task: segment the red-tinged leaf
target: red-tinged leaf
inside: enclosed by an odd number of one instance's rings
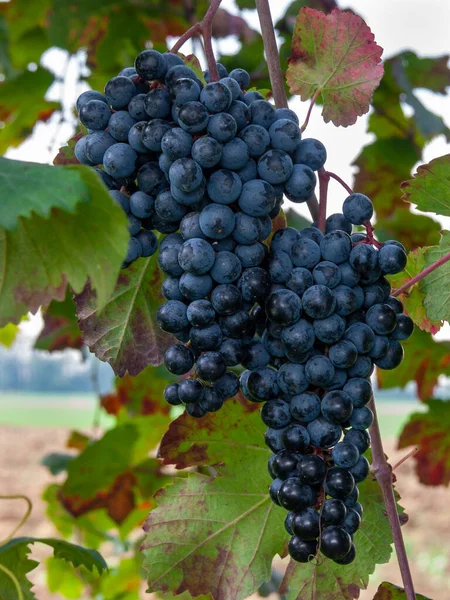
[[[78,141],[87,134],[87,130],[83,127],[82,128],[83,130],[76,133],[73,137],[68,140],[67,145],[60,148],[56,156],[53,161],[53,165],[60,165],[79,164],[79,162],[75,156],[74,151],[75,146]]]
[[[406,312],[420,329],[435,334],[439,331],[442,325],[442,321],[432,321],[427,317],[424,302],[425,295],[420,289],[418,283],[399,296],[399,298],[403,303]],[[418,248],[409,253],[406,267],[402,272],[389,278],[393,290],[400,288],[402,285],[422,271],[426,267],[425,256],[426,248]]]
[[[72,298],[72,294],[69,288],[67,288],[66,297],[63,302],[52,301],[43,314],[44,326],[39,335],[35,343],[35,348],[41,350],[46,350],[50,352],[63,350],[67,348],[80,349],[83,344],[75,313],[76,307]]]
[[[298,14],[292,40],[292,55],[287,72],[287,79],[291,93],[300,95],[303,101],[311,99],[317,93],[321,94],[323,105],[322,114],[325,122],[332,121],[335,126],[349,126],[356,122],[357,117],[368,112],[372,96],[383,75],[383,66],[381,62],[382,48],[375,43],[373,34],[361,18],[349,11],[344,12],[336,9],[327,15],[304,6]]]
[[[434,342],[431,334],[416,328],[411,338],[402,343],[405,353],[404,359],[400,366],[390,371],[377,370],[377,376],[380,387],[387,388],[403,387],[411,381],[415,381],[417,385],[417,394],[421,400],[431,397],[440,375],[450,376],[450,342]]]
[[[382,582],[379,586],[373,600],[407,600],[407,596],[404,589],[388,582]],[[422,594],[415,593],[416,600],[431,600],[431,599],[422,595]]]
[[[75,296],[79,325],[83,335],[83,341],[98,358],[109,363],[118,376],[124,376],[127,372],[134,377],[149,365],[158,365],[162,363],[165,350],[173,342],[173,338],[160,330],[156,322],[156,312],[163,299],[161,294],[162,276],[157,263],[157,254],[151,257],[138,259],[129,267],[121,271],[115,290],[108,300],[104,309],[100,313],[96,307],[96,298],[89,283],[81,294]]]
[[[264,426],[257,411],[248,412],[247,407],[232,399],[220,411],[195,420],[184,414],[171,426],[162,443],[161,454],[166,463],[175,463],[179,469],[189,465],[214,464],[220,476],[208,477],[195,473],[158,492],[155,498],[159,506],[150,515],[145,528],[148,534],[143,546],[145,557],[144,567],[148,570],[149,591],[172,592],[176,595],[188,590],[193,597],[210,593],[215,600],[235,600],[246,597],[256,591],[261,583],[270,579],[272,558],[277,553],[284,556],[287,537],[283,529],[284,511],[272,504],[267,493],[270,478],[267,473],[267,461],[270,453],[263,440]]]
[[[414,445],[420,449],[414,456],[417,475],[423,484],[432,486],[443,485],[448,486],[450,482],[450,438],[448,434],[450,427],[450,401],[435,399],[430,399],[424,402],[429,410],[425,413],[413,413],[400,435],[398,445],[399,449]]]
[[[170,406],[164,399],[163,393],[166,386],[171,382],[176,381],[176,377],[170,374],[165,367],[148,367],[138,375],[134,377],[127,375],[120,379],[117,379],[115,391],[101,397],[101,402],[103,407],[110,414],[118,415],[124,408],[130,417],[137,415],[148,415],[159,413],[166,415],[170,413]]]
[[[259,408],[259,404],[233,399],[226,402],[223,408],[216,413],[209,413],[201,419],[194,419],[185,412],[171,423],[161,442],[159,456],[165,465],[174,464],[179,470],[192,466],[215,465],[225,462],[228,467],[232,465],[242,465],[242,453],[249,455],[253,454],[264,461],[268,458],[267,451],[263,444],[264,427],[260,422],[259,411],[254,411],[255,407]]]
[[[60,502],[69,513],[74,517],[78,517],[94,510],[105,508],[108,515],[116,524],[121,524],[135,507],[135,503],[133,489],[135,485],[135,478],[132,473],[126,472],[118,476],[111,487],[105,492],[101,492],[88,499],[82,499],[77,496],[73,496],[65,495],[62,489],[59,496]]]
[[[405,181],[401,186],[404,192],[403,198],[404,200],[416,205],[418,209],[427,212],[433,212],[439,215],[450,216],[450,154],[432,160],[429,164],[419,166],[413,180]]]
[[[77,517],[97,509],[105,508],[109,516],[117,523],[122,523],[134,508],[136,488],[143,496],[143,490],[149,489],[150,484],[148,478],[154,471],[145,468],[148,454],[157,444],[170,419],[169,415],[160,413],[147,417],[135,417],[132,422],[126,422],[109,431],[100,439],[86,446],[81,453],[70,462],[67,469],[67,478],[59,492],[59,500],[70,514]],[[164,481],[160,480],[153,488],[157,490]]]

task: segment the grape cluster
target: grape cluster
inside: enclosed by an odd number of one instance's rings
[[[403,311],[401,302],[390,295],[391,287],[385,276],[400,272],[406,266],[406,254],[402,245],[391,240],[381,245],[364,233],[352,233],[352,225],[368,225],[373,213],[372,203],[365,195],[354,193],[345,200],[342,214],[331,215],[326,221],[326,234],[313,226],[300,231],[290,228],[277,231],[273,237],[268,261],[272,287],[264,306],[267,319],[263,342],[270,355],[270,362],[261,368],[245,371],[241,376],[241,390],[250,401],[263,403],[260,416],[267,427],[265,439],[273,454],[269,461],[269,472],[273,480],[269,490],[273,502],[288,510],[284,526],[290,535],[289,554],[298,562],[312,560],[319,549],[324,555],[340,564],[350,564],[355,558],[353,535],[360,526],[363,508],[358,501],[358,485],[369,474],[369,463],[364,455],[370,444],[368,430],[373,420],[372,411],[367,406],[372,397],[370,378],[375,365],[382,369],[395,369],[404,357],[401,342],[412,334],[413,322]]]

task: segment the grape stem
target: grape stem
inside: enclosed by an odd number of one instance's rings
[[[346,184],[344,180],[336,174],[332,172],[328,171],[327,170],[329,177],[334,179],[339,183],[340,183],[343,188],[349,193],[349,195],[353,194],[353,191],[351,187]]]
[[[330,177],[330,175],[323,167],[318,170],[319,182],[319,209],[318,222],[317,227],[325,234],[326,221],[327,203],[328,188]]]
[[[419,451],[419,447],[414,447],[413,449],[404,456],[398,461],[393,465],[392,470],[393,472],[399,467],[407,460],[413,456]]]
[[[212,0],[210,5],[202,21],[194,24],[181,36],[170,51],[176,53],[180,50],[184,43],[190,39],[199,35],[203,37],[205,53],[210,76],[210,81],[219,81],[219,75],[212,45],[212,24],[215,16],[221,4],[221,0]]]
[[[367,221],[363,223],[363,224],[366,230],[366,231],[368,242],[374,246],[379,249],[384,245],[378,241],[374,236],[374,229],[370,221]]]
[[[370,403],[370,407],[374,415],[374,419],[370,431],[372,450],[372,470],[380,486],[392,534],[398,562],[402,578],[407,600],[416,600],[415,591],[405,546],[402,534],[400,521],[398,515],[392,482],[392,468],[386,458],[383,447],[374,398]]]
[[[277,43],[270,9],[269,0],[255,0],[257,10],[260,23],[267,64],[269,73],[274,101],[277,108],[284,108],[288,107],[288,103],[284,83],[284,75],[281,66]],[[313,219],[317,221],[319,214],[319,207],[315,193],[307,201],[308,208]]]
[[[321,90],[320,86],[315,92],[311,99],[304,123],[301,127],[301,132],[303,133],[306,129],[308,125],[311,114],[316,101],[319,94]]]
[[[409,280],[399,288],[392,292],[391,295],[395,297],[403,293],[415,284],[421,280],[429,274],[450,260],[450,252],[445,255],[420,272],[420,273]]]

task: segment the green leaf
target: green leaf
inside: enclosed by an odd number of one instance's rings
[[[375,43],[373,34],[362,19],[349,11],[334,10],[328,15],[304,6],[298,14],[292,40],[292,55],[286,75],[291,93],[300,95],[302,101],[312,99],[315,94],[320,93],[323,101],[322,115],[326,123],[332,121],[335,126],[348,126],[356,122],[357,117],[368,112],[371,98],[383,75],[383,66],[381,62],[382,48]]]
[[[10,348],[14,342],[16,338],[19,328],[18,326],[12,323],[8,323],[8,324],[1,328],[0,329],[0,344],[6,347],[6,348]]]
[[[57,592],[69,599],[76,599],[80,597],[83,591],[84,586],[83,582],[70,565],[66,561],[52,557],[49,557],[46,562],[46,567],[47,583],[49,591],[53,593]]]
[[[366,194],[372,199],[377,213],[377,218],[382,218],[395,212],[395,210],[404,206],[401,198],[400,185],[411,175],[411,170],[421,156],[408,140],[400,138],[378,139],[371,144],[365,146],[353,164],[358,168],[353,187],[360,192]]]
[[[162,276],[157,263],[157,253],[152,256],[139,259],[126,269],[121,271],[116,287],[101,314],[97,309],[96,297],[89,284],[75,299],[80,328],[85,342],[98,358],[109,363],[117,375],[123,376],[127,373],[136,375],[149,365],[158,365],[162,363],[166,348],[173,343],[173,338],[160,330],[156,322],[156,312],[163,299],[161,291]]]
[[[307,227],[310,227],[312,223],[310,220],[301,215],[291,208],[287,208],[285,211],[286,218],[288,227],[293,227],[299,230],[299,231]]]
[[[67,282],[71,285],[75,292],[81,292],[88,278],[97,293],[97,309],[103,307],[114,288],[125,255],[129,237],[124,213],[109,195],[96,173],[84,166],[63,168],[68,172],[77,172],[90,196],[90,201],[78,203],[73,214],[58,208],[53,208],[50,219],[35,215],[30,219],[19,217],[16,230],[11,232],[0,229],[0,262],[3,266],[0,272],[0,324],[18,320],[27,311],[35,312],[42,305],[47,305],[53,299],[64,300]],[[16,195],[19,205],[22,198]]]
[[[407,600],[407,596],[404,589],[388,582],[382,582],[379,586],[373,600]],[[415,596],[417,600],[430,600],[430,598],[424,596],[416,592]]]
[[[424,303],[428,318],[437,321],[441,320],[450,321],[450,262],[447,261],[422,279],[419,285],[420,290],[425,296]],[[450,256],[450,231],[444,231],[439,246],[428,248],[425,253],[425,265],[429,266],[447,255]]]
[[[417,208],[425,212],[433,212],[439,215],[450,216],[450,154],[434,159],[428,164],[419,166],[413,180],[405,181],[402,186],[404,193],[403,199],[413,204],[417,205]]]
[[[32,585],[26,575],[40,564],[27,558],[31,551],[30,546],[36,543],[41,543],[53,548],[53,556],[71,563],[73,567],[83,566],[92,572],[96,569],[100,575],[108,568],[103,558],[97,551],[82,547],[65,541],[52,538],[42,538],[22,537],[13,539],[6,544],[0,547],[0,563],[11,571],[18,580],[21,590],[26,600],[34,600],[34,595],[31,591]],[[2,600],[17,600],[17,591],[12,581],[4,572],[0,570],[0,588],[2,595]]]
[[[450,426],[450,400],[430,399],[425,401],[428,410],[426,413],[420,412],[411,415],[400,436],[398,444],[399,449],[413,445],[419,448],[414,456],[417,474],[421,483],[432,486],[443,485],[448,486],[450,482],[450,440],[448,433]]]
[[[54,538],[44,538],[23,537],[19,538],[14,538],[5,545],[0,547],[0,560],[4,552],[8,552],[12,548],[26,548],[35,543],[41,543],[53,548],[53,553],[56,558],[62,559],[72,564],[73,567],[83,566],[93,573],[94,567],[100,575],[108,569],[107,565],[100,553],[95,550],[91,550],[72,543]]]
[[[72,294],[68,286],[66,292],[66,296],[63,302],[52,301],[47,308],[43,312],[44,325],[35,343],[35,348],[39,350],[45,350],[50,352],[63,350],[67,348],[80,349],[83,344],[76,316],[76,306],[72,298]]]
[[[389,214],[377,213],[376,231],[377,237],[380,241],[385,241],[389,239],[396,239],[408,248],[412,249],[423,246],[433,245],[439,243],[441,226],[439,222],[434,220],[428,216],[418,213],[412,213],[404,203],[400,201],[400,205],[395,205],[396,199],[392,205],[395,212]],[[386,205],[385,209],[390,210]]]
[[[147,458],[149,452],[156,447],[170,419],[169,415],[160,412],[148,417],[136,417],[130,422],[126,422],[105,433],[103,437],[90,445],[69,463],[67,470],[67,478],[59,493],[59,499],[72,516],[79,516],[100,508],[106,508],[109,516],[119,525],[124,521],[135,506],[135,488],[143,484],[133,470]]]
[[[35,72],[27,70],[6,81],[0,85],[1,106],[0,113],[0,119],[6,124],[0,131],[0,153],[4,154],[9,146],[17,146],[30,135],[37,120],[46,121],[60,105],[54,102],[45,101],[45,94],[54,80],[54,76],[47,70],[39,66]]]
[[[62,472],[66,471],[69,463],[73,460],[74,456],[66,453],[58,453],[56,452],[45,455],[40,461],[40,464],[47,467],[52,475],[57,475]]]
[[[417,393],[419,398],[423,399],[430,398],[441,374],[450,376],[450,342],[436,342],[429,333],[416,328],[410,339],[402,343],[405,353],[404,359],[399,367],[389,371],[377,370],[377,376],[380,387],[387,388],[404,387],[409,381],[415,381],[417,385]]]
[[[186,66],[190,67],[203,84],[207,84],[206,83],[203,70],[197,57],[193,54],[187,56],[183,59]]]
[[[280,594],[287,594],[287,600],[308,600],[313,597],[317,600],[349,600],[359,597],[359,591],[366,588],[371,574],[375,571],[376,566],[389,562],[392,552],[392,535],[386,514],[381,489],[376,481],[370,478],[358,485],[360,492],[360,499],[364,506],[364,513],[360,529],[356,532],[354,540],[357,551],[355,561],[344,568],[323,556],[317,567],[313,562],[306,564],[300,564],[291,560],[280,588]],[[398,506],[399,513],[404,511]],[[313,591],[315,583],[315,594]]]
[[[0,563],[13,573],[17,580],[25,600],[34,600],[35,596],[31,589],[33,585],[27,578],[28,573],[35,569],[40,564],[36,561],[28,557],[31,551],[28,544],[14,544],[12,539],[7,545],[0,546]],[[0,570],[0,587],[2,600],[18,600],[17,590],[12,580],[4,572]]]
[[[425,297],[418,284],[416,284],[398,297],[403,303],[406,312],[420,329],[435,334],[440,330],[442,323],[440,320],[434,321],[428,318],[425,310],[424,301]],[[389,280],[394,290],[399,288],[405,283],[420,273],[426,267],[425,256],[426,248],[418,248],[409,253],[407,263],[405,269],[400,273],[389,277]]]
[[[446,94],[446,89],[450,84],[450,70],[448,67],[449,55],[445,55],[438,57],[419,57],[413,52],[408,50],[402,52],[398,60],[402,61],[403,67],[411,85],[414,88],[424,88],[436,93],[442,94]]]
[[[218,413],[210,414],[197,421],[184,414],[172,423],[161,445],[160,454],[165,463],[175,463],[178,468],[193,465],[215,464],[219,477],[206,477],[196,473],[165,488],[155,496],[159,507],[151,513],[146,524],[147,537],[143,546],[150,591],[172,592],[178,594],[186,590],[193,596],[210,593],[214,597],[228,600],[245,597],[257,590],[262,582],[270,579],[272,557],[275,553],[284,554],[286,537],[283,526],[284,512],[271,502],[267,492],[270,479],[267,473],[267,463],[270,453],[263,440],[264,427],[257,410],[249,413],[250,403],[241,404],[231,399]]]
[[[89,190],[77,170],[70,170],[65,168],[11,160],[0,157],[0,185],[4,195],[0,208],[0,221],[4,229],[11,231],[17,229],[19,217],[30,217],[34,214],[49,218],[53,209],[61,209],[70,213],[74,213],[78,204],[82,202],[88,202],[90,198]]]

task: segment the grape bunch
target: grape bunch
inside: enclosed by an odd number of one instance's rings
[[[292,228],[278,230],[273,237],[267,266],[273,286],[264,306],[267,319],[263,342],[271,357],[268,364],[257,369],[247,370],[241,375],[241,389],[249,400],[262,403],[261,416],[267,428],[265,442],[273,452],[268,465],[271,478],[270,495],[274,503],[288,510],[284,526],[290,535],[289,552],[294,561],[306,562],[314,558],[319,550],[327,557],[340,564],[350,564],[355,558],[354,534],[360,526],[363,510],[358,500],[358,484],[369,475],[369,463],[364,455],[370,444],[368,430],[373,420],[373,413],[367,405],[373,397],[370,377],[374,368],[395,369],[404,358],[401,343],[413,333],[413,322],[403,311],[402,303],[390,295],[391,287],[385,276],[402,271],[406,264],[406,252],[400,243],[388,240],[383,246],[364,233],[352,233],[352,225],[368,225],[373,213],[372,203],[366,195],[354,193],[345,200],[342,214],[331,215],[326,221],[325,235],[314,226],[298,231]]]

